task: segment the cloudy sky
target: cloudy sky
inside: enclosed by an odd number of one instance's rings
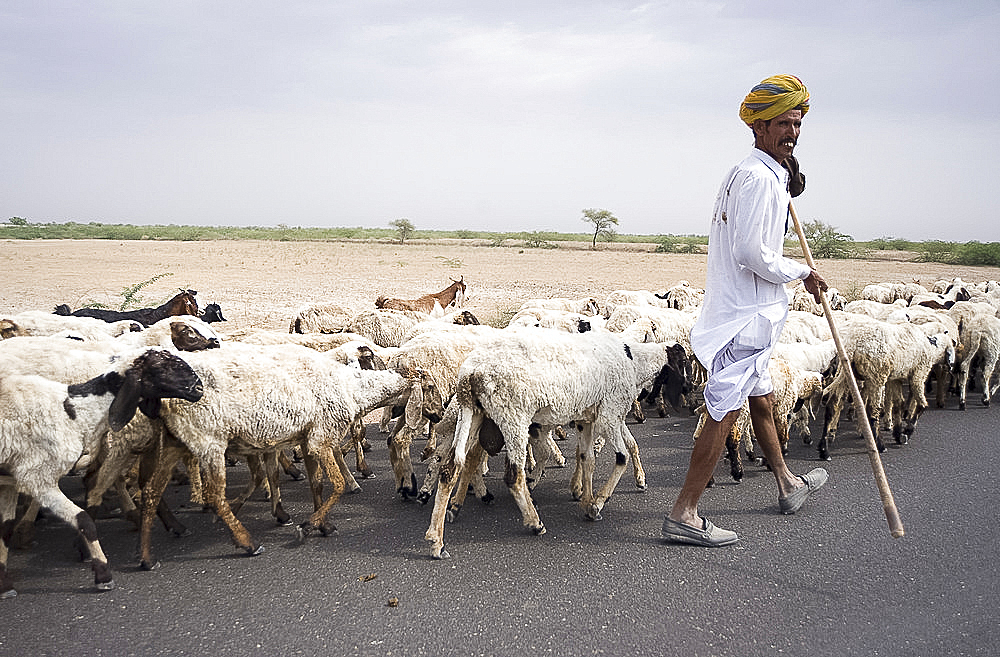
[[[753,139],[736,112],[749,87],[773,73],[795,73],[807,84],[813,99],[796,152],[809,183],[796,205],[802,220],[819,219],[856,238],[899,237],[917,240],[1000,241],[1000,221],[986,199],[996,181],[1000,134],[1000,0],[780,2],[533,0],[529,2],[394,1],[376,2],[218,0],[194,2],[4,0],[0,7],[0,222],[15,215],[36,222],[387,227],[393,219],[408,218],[418,229],[586,232],[582,209],[607,208],[619,218],[619,233],[705,235],[716,190],[727,169],[749,151]]]

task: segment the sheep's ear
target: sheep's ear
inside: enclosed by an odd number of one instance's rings
[[[136,370],[130,370],[124,375],[124,380],[109,409],[109,421],[112,431],[121,431],[131,420],[134,416],[140,402],[139,375]]]
[[[138,408],[145,416],[152,419],[156,419],[160,417],[161,400],[157,398],[148,398],[144,397],[139,400]]]
[[[373,353],[372,362],[374,366],[375,370],[381,370],[383,371],[388,369],[385,360],[381,358],[378,354]]]
[[[409,397],[405,409],[405,422],[407,427],[415,430],[418,428],[422,418],[423,396],[423,392],[421,382],[419,377],[412,382]]]

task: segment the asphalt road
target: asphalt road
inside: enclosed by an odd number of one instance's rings
[[[568,494],[570,469],[550,470],[533,494],[548,533],[536,537],[522,528],[519,514],[501,479],[502,462],[495,458],[489,484],[497,499],[491,507],[470,498],[457,523],[446,525],[445,540],[452,559],[432,561],[423,538],[431,508],[395,498],[384,443],[373,425],[370,461],[380,474],[334,508],[335,535],[296,542],[292,528],[274,526],[265,500],[258,496],[241,511],[241,518],[268,549],[256,558],[237,553],[223,525],[186,502],[187,487],[171,486],[167,498],[194,534],[177,540],[157,526],[154,545],[163,566],[151,573],[137,570],[136,535],[120,517],[99,520],[97,529],[116,574],[117,590],[94,594],[89,566],[77,562],[70,529],[50,520],[38,524],[38,544],[9,558],[20,595],[0,602],[0,655],[24,657],[111,655],[287,656],[296,655],[629,655],[740,656],[935,656],[1000,654],[998,610],[997,442],[1000,411],[971,402],[967,411],[929,410],[908,446],[892,446],[881,456],[907,532],[903,538],[890,538],[863,442],[845,424],[833,450],[829,484],[795,516],[780,516],[771,474],[752,464],[742,484],[732,483],[725,462],[716,471],[717,486],[705,493],[700,510],[718,525],[738,531],[742,540],[734,546],[712,549],[665,544],[658,536],[663,515],[676,494],[686,469],[694,421],[688,417],[651,418],[632,428],[640,446],[650,488],[639,493],[627,474],[598,522],[588,522]],[[310,512],[305,482],[284,482],[286,509],[299,521]],[[817,465],[815,450],[793,439],[788,461],[797,473]],[[242,466],[229,469],[231,485],[245,482]],[[80,480],[66,477],[66,491],[78,496]]]

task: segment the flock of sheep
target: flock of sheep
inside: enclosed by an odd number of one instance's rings
[[[492,499],[483,479],[489,457],[505,451],[504,479],[531,532],[546,531],[530,493],[549,463],[566,463],[555,438],[576,429],[571,492],[588,518],[596,520],[629,465],[638,488],[646,487],[639,450],[625,419],[644,420],[640,399],[666,413],[666,406],[697,408],[704,370],[690,355],[689,332],[697,317],[704,291],[682,282],[665,291],[617,291],[604,298],[528,300],[503,329],[483,325],[463,306],[469,290],[461,278],[439,292],[411,300],[378,298],[374,308],[358,312],[331,303],[304,307],[290,320],[289,333],[252,329],[224,332],[221,309],[213,303],[199,315],[194,291],[184,290],[164,306],[129,315],[28,311],[0,319],[0,598],[17,595],[7,564],[8,546],[30,542],[35,517],[41,507],[78,529],[82,556],[90,559],[98,591],[115,587],[112,571],[99,544],[94,517],[108,490],[115,489],[124,514],[140,526],[140,566],[154,569],[151,532],[155,517],[178,536],[187,531],[162,500],[163,490],[182,465],[190,480],[192,498],[216,511],[238,547],[253,556],[264,550],[236,517],[244,502],[258,489],[266,489],[276,523],[292,524],[281,504],[281,473],[308,479],[315,512],[294,528],[300,538],[333,530],[328,516],[341,495],[372,473],[365,460],[367,416],[380,409],[397,494],[434,504],[426,536],[434,558],[444,558],[444,523],[459,513],[469,488],[484,502]],[[987,406],[996,390],[991,381],[1000,352],[1000,286],[995,282],[967,284],[957,279],[924,287],[915,283],[867,286],[858,300],[846,303],[833,288],[828,293],[837,327],[867,406],[862,420],[906,443],[928,403],[925,390],[934,381],[939,405],[952,393],[965,408],[969,378],[975,376]],[[790,314],[770,366],[775,386],[775,423],[785,444],[795,429],[810,443],[809,421],[819,409],[826,409],[818,456],[827,459],[848,392],[846,370],[839,363],[826,317],[801,285],[789,291]],[[747,420],[736,424],[728,442],[731,473],[742,477],[742,454],[753,456],[752,432]],[[87,496],[82,508],[59,489],[59,479],[72,469],[86,470]],[[234,458],[245,462],[253,476],[234,499],[227,499],[226,466]],[[606,482],[594,484],[595,461],[609,444],[615,461]],[[427,432],[427,443],[418,459],[427,465],[419,482],[410,452],[413,439]],[[344,456],[354,453],[353,473]],[[292,458],[302,459],[304,476]]]

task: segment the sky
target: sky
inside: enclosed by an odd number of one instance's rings
[[[774,73],[800,76],[812,95],[796,152],[808,186],[794,204],[802,221],[821,221],[858,240],[890,237],[917,240],[1000,242],[1000,224],[988,199],[1000,152],[1000,0],[783,2],[533,0],[529,2],[421,1],[92,1],[4,0],[0,10],[0,223],[15,215],[36,223],[85,222],[227,226],[382,227],[404,217],[420,230],[588,232],[583,209],[609,209],[625,234],[706,234],[714,198],[726,171],[752,149],[752,133],[738,118],[738,106],[751,87]]]

